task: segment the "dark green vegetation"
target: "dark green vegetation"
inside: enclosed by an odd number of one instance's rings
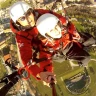
[[[95,37],[96,37],[96,16],[95,11],[96,11],[94,7],[90,7],[82,5],[74,6],[76,5],[72,6],[68,8],[66,8],[67,13],[69,17],[74,18],[78,19],[77,20],[77,22],[75,21],[73,21],[76,26],[76,28],[77,28],[79,32],[87,32],[91,34]]]
[[[1,7],[1,9],[6,8],[13,4],[16,0],[6,0],[4,3],[4,1],[0,3]]]
[[[5,69],[5,66],[2,64],[3,63],[2,60],[0,60],[0,78],[4,77],[6,75],[6,69]],[[2,59],[2,58],[1,58]]]
[[[15,46],[17,45],[15,45],[17,43],[15,41],[14,35],[10,33],[4,33],[4,34],[2,34],[2,38],[0,37],[0,40],[3,41],[5,40],[5,43],[7,46],[10,46],[11,44],[14,44]],[[6,73],[6,70],[5,71],[6,67],[5,68],[4,59],[3,59],[3,53],[2,53],[2,50],[0,49],[0,78],[2,78],[3,76],[5,76]],[[12,52],[10,51],[10,53],[12,53],[13,54],[13,57],[15,56],[16,57],[15,55],[17,55],[15,51],[16,51],[16,46],[14,50],[14,52]],[[7,51],[7,50],[6,50]],[[14,52],[15,52],[15,53]]]

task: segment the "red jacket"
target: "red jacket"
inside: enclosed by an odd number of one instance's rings
[[[35,78],[37,75],[37,74],[43,71],[48,71],[52,72],[53,70],[52,64],[52,60],[51,59],[49,60],[43,61],[38,64],[33,64],[31,61],[33,57],[31,56],[33,56],[32,49],[34,45],[36,42],[34,38],[36,38],[38,34],[38,31],[36,27],[34,27],[28,30],[23,31],[19,31],[15,28],[13,22],[12,24],[12,19],[10,22],[10,26],[12,30],[16,35],[16,39],[19,49],[21,57],[22,63],[23,61],[24,66],[28,66],[29,67],[26,67],[30,74],[32,74]],[[38,15],[36,18],[39,19],[37,18],[43,14],[48,13],[49,13],[53,14],[58,17],[62,24],[66,24],[67,22],[66,18],[61,16],[61,15],[58,14],[48,10],[38,9],[39,10],[34,10],[34,16],[37,11]],[[71,41],[69,39],[69,34],[66,34],[66,36],[63,36],[65,37],[59,40],[56,40],[56,42],[54,42],[54,47],[51,43],[50,45],[50,41],[47,45],[48,46],[50,46],[56,50],[59,48],[61,40],[63,40],[63,47],[65,48]],[[75,28],[73,24],[71,22],[70,25],[68,28],[68,32],[73,35],[71,36],[74,37],[78,38],[80,36],[77,33]],[[40,58],[44,57],[49,58],[50,58],[52,54],[46,54],[44,51],[40,51],[39,57]],[[41,47],[43,46],[39,46],[40,48],[40,50],[41,50],[45,49]],[[45,42],[42,42],[42,44],[45,44]],[[29,63],[31,63],[30,67],[29,64]],[[64,34],[64,32],[61,33]]]

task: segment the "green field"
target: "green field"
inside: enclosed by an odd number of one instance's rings
[[[67,90],[65,85],[64,80],[69,78],[73,76],[78,73],[83,71],[83,68],[78,67],[74,67],[73,70],[68,61],[64,61],[63,63],[58,63],[54,62],[54,71],[56,75],[57,80],[56,89],[58,96],[77,96],[79,95],[74,95],[72,94]],[[90,61],[89,63],[89,67],[92,67],[94,71],[93,74],[89,69],[88,67],[88,73],[89,73],[91,78],[91,82],[87,91],[84,93],[78,96],[95,96],[96,92],[95,90],[96,88],[96,61]],[[39,96],[52,96],[52,92],[51,88],[48,87],[44,85],[42,85],[44,84],[40,81],[35,80],[32,76],[32,82],[35,86],[36,84],[36,88],[38,92],[38,93],[42,94]],[[94,58],[95,60],[96,58],[96,57]],[[2,70],[4,70],[3,68]],[[2,73],[1,71],[0,73]],[[48,95],[45,95],[46,94]]]
[[[80,22],[73,21],[73,22],[75,25],[78,31],[81,32],[82,29],[84,32],[84,27],[80,25]]]
[[[73,68],[75,69],[72,69],[69,63],[67,62],[69,61],[66,61],[62,63],[58,63],[54,62],[54,71],[56,74],[57,80],[56,89],[58,96],[75,96],[71,94],[66,88],[64,81],[65,79],[69,78],[74,75],[78,73],[83,71],[83,68],[75,67]],[[91,73],[88,67],[88,73],[89,73],[91,78],[91,82],[87,91],[84,93],[78,96],[95,96],[96,92],[95,90],[96,88],[96,74],[94,73],[93,75],[92,71]],[[46,96],[45,94],[49,95],[48,96],[52,96],[51,90],[52,92],[51,88],[48,87],[43,85],[41,81],[37,81],[34,79],[32,79],[33,81],[37,86],[38,91],[41,95],[42,93],[42,96]],[[96,61],[94,62],[95,61],[90,61],[89,66],[90,68],[91,66],[96,73]],[[74,95],[77,96],[79,95]]]

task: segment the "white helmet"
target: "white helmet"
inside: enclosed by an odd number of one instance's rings
[[[19,1],[15,3],[10,7],[9,15],[10,13],[10,16],[15,23],[16,21],[17,20],[22,16],[23,16],[26,11],[30,8],[31,8],[27,3],[20,1]]]
[[[39,32],[42,36],[47,37],[45,35],[46,33],[51,31],[53,28],[54,30],[54,28],[57,24],[59,20],[57,17],[52,14],[48,13],[45,14],[39,17],[36,23],[37,28]]]

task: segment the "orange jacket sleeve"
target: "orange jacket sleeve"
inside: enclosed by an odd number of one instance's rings
[[[27,67],[27,71],[35,77],[36,77],[36,75],[42,71],[40,67],[39,68],[36,64],[34,65],[33,66],[31,61],[31,65],[29,65],[30,60],[32,60],[32,48],[31,41],[24,38],[24,37],[17,35],[16,36],[16,41],[17,41],[20,54],[21,60],[23,64],[25,67],[26,69]]]
[[[76,27],[75,26],[72,22],[68,22],[67,29],[67,30],[73,37],[73,39],[78,40],[80,40],[80,36],[78,32],[77,31]]]

